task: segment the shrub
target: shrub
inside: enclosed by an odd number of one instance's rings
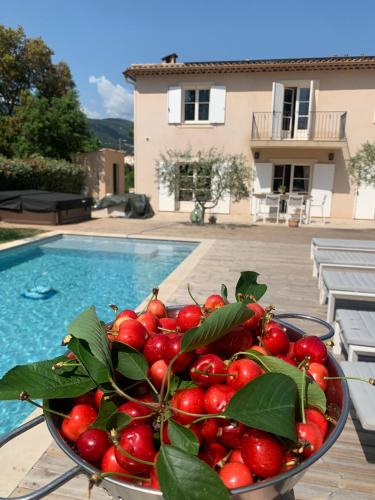
[[[0,190],[13,190],[34,189],[79,194],[83,191],[85,183],[85,171],[81,166],[62,160],[58,160],[40,157],[34,157],[26,159],[8,159],[4,157],[0,157]]]

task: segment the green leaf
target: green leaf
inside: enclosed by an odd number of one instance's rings
[[[196,436],[192,430],[170,419],[168,422],[168,435],[172,445],[190,454],[194,455],[198,455],[200,445],[198,440]]]
[[[170,380],[170,393],[172,394],[176,392],[177,390],[190,388],[194,387],[198,387],[195,383],[190,380],[184,380],[180,378],[177,374],[172,374],[172,376]]]
[[[26,365],[17,366],[6,373],[0,381],[0,400],[18,400],[21,392],[26,391],[32,399],[71,398],[81,395],[93,389],[96,385],[93,381],[87,374],[84,368],[79,366],[66,367],[56,370],[52,370],[52,366],[59,362],[68,362],[67,356],[62,356],[49,360],[36,362]]]
[[[69,349],[73,352],[82,364],[87,371],[88,375],[92,378],[96,385],[98,385],[109,381],[109,374],[106,366],[99,362],[96,357],[94,357],[90,350],[89,345],[85,340],[81,340],[73,336],[68,345]]]
[[[295,442],[295,408],[297,392],[297,388],[295,382],[289,377],[283,374],[269,373],[260,376],[247,384],[236,392],[230,401],[224,413],[228,417],[260,430],[272,433],[278,436],[287,438]]]
[[[228,296],[228,292],[227,288],[225,284],[221,284],[221,296],[225,299],[227,300]]]
[[[120,412],[116,412],[111,416],[110,416],[107,422],[106,426],[106,430],[110,432],[113,429],[119,431],[126,426],[132,421],[132,418],[128,415],[124,413]]]
[[[113,342],[113,348],[112,352],[114,368],[126,377],[132,380],[144,380],[147,376],[148,365],[144,356],[137,350],[125,344],[118,342]]]
[[[301,370],[280,359],[273,356],[268,356],[262,355],[258,352],[249,350],[247,352],[249,357],[259,363],[263,367],[270,372],[283,374],[293,379],[297,386],[299,398],[301,398],[303,394],[302,381],[302,374]],[[309,377],[306,377],[305,400],[305,407],[314,407],[318,409],[324,414],[326,411],[327,405],[325,393],[316,382]]]
[[[107,423],[109,418],[117,411],[117,407],[115,403],[112,399],[110,400],[106,400],[102,397],[99,410],[98,415],[96,419],[89,427],[99,429],[106,431],[107,429]]]
[[[263,284],[258,284],[257,281],[258,273],[250,271],[245,271],[240,273],[241,274],[236,286],[235,294],[236,300],[246,303],[254,302],[258,302],[262,296],[266,293],[267,289],[267,285]]]
[[[95,306],[91,306],[79,315],[68,327],[68,333],[74,337],[84,340],[88,343],[90,351],[100,363],[107,367],[109,374],[112,370],[112,363],[108,340],[106,334],[105,329],[96,314]]]
[[[220,338],[230,331],[233,328],[243,323],[253,315],[253,312],[248,309],[243,303],[239,302],[240,303],[229,304],[214,310],[204,322],[199,327],[193,328],[187,331],[182,338],[181,347],[181,352],[188,352],[210,343]]]
[[[156,465],[158,478],[165,500],[230,500],[230,496],[228,491],[215,471],[205,463],[194,456],[173,446],[162,445],[159,452]]]

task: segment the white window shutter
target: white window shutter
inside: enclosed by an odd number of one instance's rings
[[[281,139],[282,117],[283,112],[284,94],[284,85],[278,82],[273,82],[273,88],[272,93],[273,91],[272,102],[272,124],[271,135],[272,139]]]
[[[168,92],[168,123],[172,124],[175,123],[181,123],[181,118],[182,114],[181,110],[182,104],[182,91],[181,87],[173,86],[174,87],[169,87]]]
[[[159,211],[175,211],[175,193],[169,194],[169,192],[167,186],[165,185],[160,181],[159,182]]]
[[[262,193],[271,193],[272,188],[273,163],[255,163],[255,175],[253,181],[253,193],[257,194]],[[257,204],[259,201],[256,197],[252,196],[251,212],[254,216],[255,212],[256,214]]]
[[[314,130],[314,122],[313,117],[315,116],[311,113],[313,113],[313,109],[315,102],[315,84],[314,80],[311,80],[310,85],[310,93],[309,106],[308,127],[308,138],[311,138]]]
[[[225,122],[225,111],[226,91],[226,87],[221,85],[213,85],[210,89],[209,117],[209,121],[212,123],[220,124]]]
[[[324,217],[330,217],[331,213],[331,207],[333,186],[335,169],[335,164],[315,164],[313,168],[313,173],[311,193],[311,200],[313,205],[316,205],[324,202]],[[313,218],[315,216],[320,217],[322,212],[319,206],[312,206],[310,214]]]

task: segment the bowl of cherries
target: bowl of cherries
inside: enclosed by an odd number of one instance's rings
[[[71,323],[64,341],[68,352],[57,358],[14,368],[0,382],[0,399],[43,400],[44,415],[49,429],[57,443],[89,477],[90,486],[101,485],[112,497],[132,500],[175,499],[204,500],[243,500],[293,498],[293,488],[304,472],[334,444],[345,425],[349,404],[347,385],[338,364],[328,350],[325,342],[333,333],[331,326],[317,318],[299,314],[275,314],[273,306],[264,307],[259,302],[268,287],[257,282],[258,273],[245,270],[237,282],[233,302],[229,303],[227,289],[223,284],[220,294],[209,295],[202,304],[192,298],[192,303],[182,306],[167,307],[154,290],[145,310],[140,313],[112,306],[115,316],[112,323],[106,325],[98,318],[94,307],[88,308]],[[311,320],[326,327],[329,333],[322,336],[311,335],[286,322],[288,318]]]

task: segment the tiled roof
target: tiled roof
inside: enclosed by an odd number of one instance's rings
[[[236,73],[259,72],[296,71],[321,70],[348,70],[375,69],[375,56],[342,56],[344,57],[332,56],[334,57],[287,59],[244,60],[232,61],[214,61],[177,63],[137,64],[133,64],[124,71],[124,75],[134,80],[140,76],[191,74],[214,73]]]

